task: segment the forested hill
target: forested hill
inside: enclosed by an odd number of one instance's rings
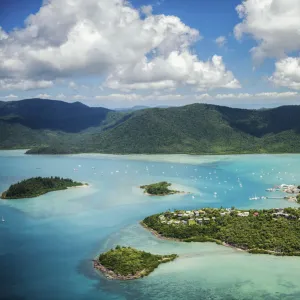
[[[256,110],[239,109],[205,104],[194,104],[181,107],[159,108],[152,108],[131,112],[117,112],[102,108],[92,108],[79,103],[67,103],[59,101],[32,99],[28,100],[9,102],[0,102],[0,148],[4,149],[17,148],[32,148],[31,153],[67,153],[90,152],[113,153],[123,154],[128,153],[178,153],[201,154],[252,153],[300,153],[300,106],[284,106],[272,109]]]
[[[105,108],[99,107],[92,108],[79,102],[72,103],[68,103],[61,101],[41,99],[27,99],[27,100],[4,102],[0,102],[0,120],[4,121],[11,124],[20,124],[34,130],[43,129],[54,130],[54,131],[58,130],[66,132],[73,132],[71,133],[79,132],[93,126],[99,126],[107,117],[110,110]]]
[[[289,106],[266,110],[253,110],[237,109],[212,105],[200,104],[194,104],[186,106],[161,109],[157,108],[140,111],[135,113],[122,124],[100,134],[91,135],[86,141],[86,147],[89,151],[96,150],[97,152],[120,153],[209,153],[215,154],[230,153],[300,152],[300,129],[299,122],[300,106]]]

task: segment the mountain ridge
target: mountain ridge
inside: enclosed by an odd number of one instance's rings
[[[300,112],[300,106],[291,105],[261,110],[228,107],[216,105],[196,103],[179,107],[157,108],[150,108],[127,112],[118,112],[104,108],[95,108],[87,106],[79,102],[71,103],[60,101],[32,99],[24,101],[15,101],[0,103],[0,148],[4,149],[21,148],[33,149],[28,153],[39,154],[45,153],[49,154],[89,152],[123,154],[138,153],[157,154],[161,153],[212,154],[254,153],[284,153],[289,152],[300,153],[300,123],[298,119]],[[16,108],[6,108],[13,103]]]

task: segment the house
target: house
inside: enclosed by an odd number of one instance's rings
[[[286,213],[280,212],[275,213],[271,214],[275,217],[283,217],[288,218],[290,215]]]
[[[179,225],[180,223],[180,221],[174,221],[174,224]]]
[[[217,218],[215,217],[210,218],[213,220],[214,220]]]
[[[203,219],[202,218],[198,218],[197,220],[196,218],[196,222],[199,224],[202,224],[203,223]]]
[[[182,217],[183,215],[184,214],[180,213],[176,215],[179,217]]]
[[[237,215],[237,216],[242,217],[248,217],[249,216],[249,212],[239,212]]]
[[[229,213],[224,212],[221,212],[220,214],[221,216],[225,216]]]
[[[202,210],[199,210],[199,214],[206,214],[206,212]]]
[[[186,225],[188,222],[185,220],[180,221],[182,222],[182,224]]]
[[[204,222],[206,223],[210,222],[210,218],[203,218]]]
[[[260,213],[256,212],[252,215],[256,217],[260,215],[258,214]]]

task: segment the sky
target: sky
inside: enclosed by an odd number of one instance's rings
[[[32,98],[60,100],[71,102],[79,101],[90,106],[102,106],[110,108],[130,107],[138,105],[155,106],[176,106],[199,102],[238,107],[252,108],[269,107],[300,103],[300,0],[148,0],[4,0],[0,0],[0,101],[11,101]]]

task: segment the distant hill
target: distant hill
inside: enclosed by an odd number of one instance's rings
[[[148,106],[132,106],[134,107],[124,108],[117,108],[113,109],[116,111],[129,112],[140,110],[141,110],[149,108]]]
[[[68,103],[61,101],[38,99],[29,99],[27,100],[4,102],[0,103],[0,120],[5,117],[5,123],[16,124],[20,124],[32,129],[38,129],[59,130],[67,132],[79,132],[90,127],[98,126],[107,118],[107,114],[111,111],[108,109],[99,107],[95,108],[89,107],[79,102],[72,103]]]
[[[17,148],[32,148],[31,153],[67,153],[90,152],[126,154],[124,153],[178,153],[203,154],[256,153],[300,153],[300,106],[284,106],[272,109],[256,110],[239,109],[205,104],[194,104],[181,107],[159,108],[151,108],[127,112],[117,112],[102,108],[92,108],[79,103],[67,103],[59,101],[33,99],[29,100],[0,103],[0,148],[4,149]]]

